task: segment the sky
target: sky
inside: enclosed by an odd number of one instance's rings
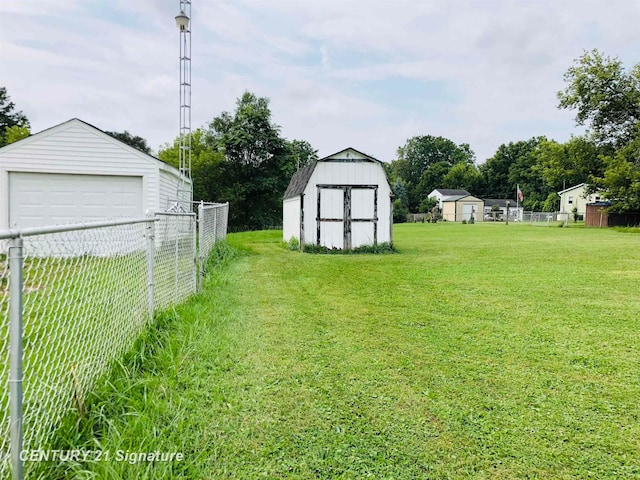
[[[479,164],[490,158],[501,144],[542,135],[562,142],[584,130],[574,123],[574,112],[557,109],[557,92],[565,87],[564,73],[583,52],[597,47],[603,54],[620,57],[627,69],[640,61],[640,0],[192,0],[192,128],[204,127],[223,111],[233,111],[238,97],[246,90],[270,99],[272,118],[285,138],[308,140],[322,157],[351,146],[383,161],[391,161],[408,138],[419,135],[442,136],[471,146]],[[179,0],[22,0],[0,2],[0,86],[5,86],[16,107],[28,116],[34,133],[76,117],[107,131],[128,131],[146,139],[154,151],[177,136],[179,129],[179,34],[174,18],[179,12]]]

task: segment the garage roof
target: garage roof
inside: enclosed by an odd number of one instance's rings
[[[162,170],[168,171],[177,176],[181,175],[178,169],[157,157],[143,152],[108,134],[104,131],[78,118],[74,118],[67,121],[38,132],[18,141],[0,148],[0,152],[9,151],[31,142],[39,138],[45,137],[55,132],[73,124],[80,125],[85,129],[89,129],[124,148],[129,150],[147,161],[157,163]]]

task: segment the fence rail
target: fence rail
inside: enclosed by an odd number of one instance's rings
[[[85,396],[108,370],[112,362],[130,349],[138,336],[152,321],[154,312],[181,302],[197,291],[198,270],[215,242],[225,236],[208,230],[214,228],[226,234],[226,226],[217,221],[226,218],[227,203],[214,215],[215,223],[210,222],[211,209],[198,217],[193,213],[158,213],[151,217],[84,224],[0,231],[0,478],[5,478],[12,472],[14,478],[23,478],[23,464],[19,457],[22,449],[45,449],[61,420],[73,408],[83,411]],[[206,239],[206,253],[198,252],[197,231]]]
[[[523,222],[536,223],[549,223],[558,219],[558,216],[557,212],[545,212],[523,211]]]

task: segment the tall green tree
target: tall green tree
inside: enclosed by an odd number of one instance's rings
[[[541,210],[547,197],[552,190],[537,167],[537,149],[540,143],[547,140],[543,137],[534,137],[528,140],[515,142],[500,145],[495,155],[480,166],[480,172],[483,178],[483,188],[480,195],[485,198],[495,198],[514,199],[516,194],[516,188],[518,184],[524,196],[523,207],[527,210]]]
[[[224,160],[220,166],[220,200],[231,202],[229,222],[233,229],[258,229],[281,224],[282,220],[282,196],[292,175],[297,167],[297,160],[289,144],[280,134],[280,127],[272,121],[269,100],[246,91],[237,101],[235,112],[224,112],[213,119],[209,126],[208,136],[211,148],[224,154]]]
[[[286,142],[290,151],[289,154],[296,162],[297,170],[318,160],[318,152],[307,140],[297,140],[296,139]]]
[[[463,189],[470,192],[475,192],[479,189],[482,182],[482,177],[474,163],[460,162],[452,166],[444,176],[442,179],[442,188]]]
[[[220,202],[222,198],[221,183],[221,166],[224,160],[224,154],[212,148],[208,142],[208,134],[206,130],[199,128],[191,132],[191,173],[193,184],[193,197],[195,201],[216,202]],[[177,168],[179,167],[179,138],[176,138],[172,144],[166,144],[160,148],[158,155],[160,159]]]
[[[544,141],[539,144],[536,154],[538,162],[538,167],[546,181],[552,188],[558,191],[582,183],[589,183],[593,177],[601,177],[604,171],[605,165],[601,155],[607,152],[607,147],[599,146],[591,136],[572,136],[566,143],[560,143],[553,140]]]
[[[9,139],[15,141],[25,137],[21,136],[30,129],[30,124],[28,119],[22,111],[17,111],[7,92],[6,87],[0,87],[0,147],[10,143],[7,138],[7,134],[9,134]],[[18,127],[17,129],[11,127]]]
[[[409,138],[404,145],[398,148],[398,158],[392,164],[393,177],[402,179],[408,193],[410,211],[416,212],[420,204],[434,188],[443,188],[443,180],[445,176],[453,166],[459,163],[473,165],[475,160],[475,155],[468,144],[462,144],[458,145],[449,139],[437,136],[425,135]]]
[[[595,49],[582,55],[565,74],[565,80],[568,84],[564,91],[558,92],[559,108],[576,109],[576,124],[586,125],[592,132],[600,150],[594,163],[602,162],[604,171],[600,175],[597,170],[589,175],[589,190],[601,190],[612,203],[611,210],[623,212],[633,210],[640,211],[640,197],[638,193],[638,180],[640,173],[640,62],[627,71],[619,59],[605,56]]]
[[[594,186],[605,191],[607,197],[612,203],[611,210],[618,212],[640,211],[640,123],[636,129],[635,136],[624,146],[618,149],[613,155],[602,157],[606,166],[603,177],[593,179]]]
[[[629,72],[625,70],[621,60],[603,55],[596,49],[585,53],[575,61],[573,66],[568,69],[564,76],[567,87],[558,93],[559,108],[576,110],[575,122],[579,125],[587,125],[600,143],[608,143],[618,146],[624,146],[634,137],[636,126],[640,120],[640,64],[636,64]]]
[[[151,154],[151,149],[148,145],[146,139],[139,136],[134,135],[125,130],[124,132],[104,131],[109,135],[147,154]]]

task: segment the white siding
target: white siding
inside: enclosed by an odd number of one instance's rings
[[[285,199],[283,203],[283,239],[286,243],[292,238],[296,238],[300,241],[300,209],[301,205],[299,196]]]
[[[369,219],[374,217],[375,205],[374,199],[375,195],[375,191],[372,189],[353,189],[351,193],[351,215],[353,219]]]
[[[169,167],[164,165],[160,167],[159,174],[160,183],[159,196],[159,211],[165,211],[175,204],[178,191],[178,185],[180,181],[177,171],[175,171]],[[181,193],[180,201],[185,205],[190,201],[189,188]],[[191,182],[187,180],[187,184],[191,189]]]
[[[325,247],[332,249],[334,248],[338,249],[342,249],[344,244],[344,227],[343,222],[322,222],[320,228],[320,237],[321,239],[320,244]]]
[[[391,225],[390,221],[391,207],[390,195],[391,191],[382,165],[377,162],[357,162],[319,161],[305,189],[304,196],[304,216],[305,220],[304,237],[304,243],[316,244],[317,228],[316,220],[317,214],[317,185],[378,185],[378,219],[377,242],[382,243],[391,241]],[[342,249],[343,225],[339,222],[332,222],[333,226],[327,228],[321,227],[321,237],[328,235],[327,241],[321,243],[331,244]],[[352,218],[354,210],[359,215],[367,212],[369,207],[363,206],[370,194],[364,193],[360,190],[354,189],[352,193]],[[352,227],[352,248],[364,244],[359,242],[374,236],[365,226],[354,227],[358,222],[353,222]],[[327,189],[323,189],[321,199],[325,196]],[[372,245],[373,240],[365,242]],[[323,207],[322,216],[326,216]]]
[[[320,195],[320,218],[329,219],[344,219],[344,191],[340,189],[321,188],[319,193]]]

